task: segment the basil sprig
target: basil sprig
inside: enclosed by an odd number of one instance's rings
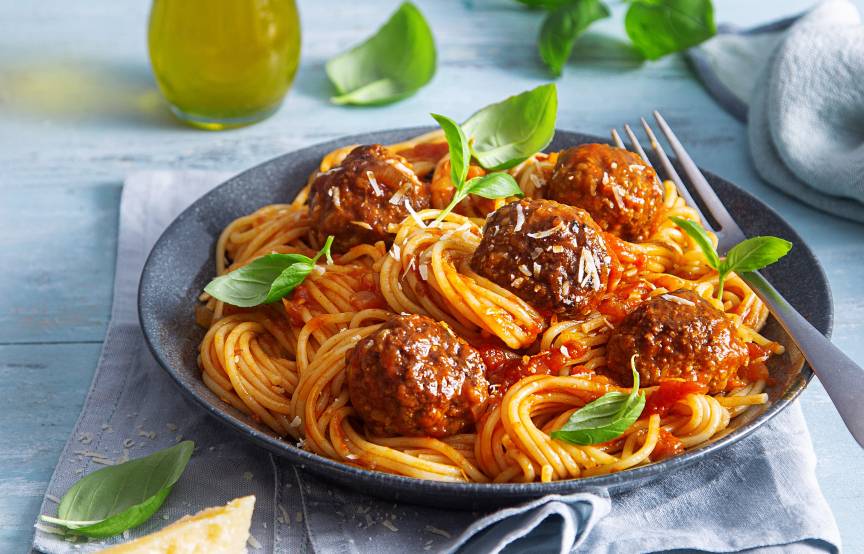
[[[316,262],[322,255],[326,255],[328,262],[332,263],[330,251],[334,236],[329,236],[321,250],[312,258],[299,254],[270,254],[256,259],[244,266],[224,275],[214,278],[203,290],[219,300],[238,307],[250,307],[275,302],[287,295],[300,285],[313,270]]]
[[[463,129],[453,120],[445,116],[437,114],[431,114],[444,131],[450,155],[451,177],[455,190],[453,198],[446,208],[440,212],[433,225],[441,221],[457,205],[470,194],[476,195],[490,199],[504,198],[512,196],[523,196],[524,194],[512,176],[507,173],[492,173],[466,180],[471,159],[469,142]]]
[[[471,153],[481,166],[490,170],[500,170],[507,169],[516,165],[547,146],[554,136],[557,113],[557,90],[555,84],[545,84],[485,107],[471,116],[462,124],[462,128],[470,140]]]
[[[555,77],[560,76],[564,65],[570,56],[576,39],[595,21],[609,17],[610,12],[607,6],[598,0],[583,0],[567,3],[551,12],[545,19],[542,25],[538,41],[538,48],[540,56]]]
[[[42,515],[41,520],[63,528],[69,533],[91,537],[110,537],[142,524],[158,510],[184,471],[193,452],[194,445],[193,441],[184,441],[174,446],[157,452],[148,456],[98,470],[82,478],[65,493],[59,504],[57,517]]]
[[[708,39],[716,33],[712,0],[629,0],[624,22],[626,32],[636,50],[647,59],[654,60],[669,54],[687,49]],[[542,23],[538,39],[538,49],[541,59],[555,76],[559,76],[572,51],[575,41],[591,24],[610,15],[610,11],[606,3],[601,0],[516,0],[530,7],[544,9],[549,12]]]
[[[717,299],[722,299],[724,283],[730,273],[744,273],[758,270],[776,262],[788,253],[792,247],[792,243],[783,239],[772,236],[759,236],[748,238],[729,249],[725,258],[720,257],[703,227],[696,222],[678,217],[672,215],[671,219],[694,240],[706,257],[708,265],[718,272],[718,280]]]
[[[436,51],[434,39],[430,27],[417,7],[410,2],[405,2],[374,35],[356,47],[328,61],[326,65],[326,73],[339,94],[330,99],[337,104],[374,105],[395,102],[413,94],[431,80],[436,70]]]
[[[635,354],[631,360],[631,367],[633,374],[633,385],[629,394],[618,392],[610,392],[587,404],[572,414],[565,425],[561,429],[551,432],[552,438],[580,445],[592,445],[608,441],[619,437],[636,421],[643,411],[646,401],[645,394],[639,392],[639,375],[635,367]]]

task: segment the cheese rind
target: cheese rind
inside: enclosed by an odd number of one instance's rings
[[[209,508],[192,515],[184,517],[159,531],[131,541],[102,550],[99,554],[245,554],[255,500],[253,495],[233,500],[226,505]]]

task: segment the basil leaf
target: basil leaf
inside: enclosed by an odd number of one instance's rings
[[[101,469],[86,476],[73,485],[64,495],[59,505],[57,517],[41,516],[44,521],[63,527],[70,533],[94,537],[109,537],[144,523],[158,510],[182,474],[193,452],[194,444],[191,440],[183,442],[145,457]]]
[[[203,290],[219,300],[238,307],[252,307],[262,304],[276,302],[291,292],[304,281],[314,268],[315,263],[323,254],[332,263],[330,251],[334,236],[329,236],[321,250],[312,258],[298,254],[270,254],[256,259],[244,266],[226,274],[215,278]]]
[[[553,11],[547,15],[542,25],[538,42],[539,55],[555,77],[560,76],[564,65],[569,58],[576,39],[595,21],[608,17],[610,12],[606,5],[598,0],[578,0]]]
[[[472,141],[471,146],[472,154],[484,168],[492,170],[502,170],[516,165],[547,146],[554,136],[557,111],[557,92],[554,84],[547,84],[508,98],[501,102],[489,105],[472,115],[462,126],[465,133]]]
[[[467,182],[464,188],[464,196],[471,194],[477,195],[489,199],[493,199],[504,198],[514,196],[522,197],[524,194],[513,177],[507,173],[492,173],[482,176],[473,178]]]
[[[744,272],[755,271],[774,263],[787,254],[792,249],[792,243],[783,239],[772,236],[758,236],[744,240],[729,250],[724,261],[725,269],[730,272]]]
[[[292,292],[295,288],[301,284],[314,268],[314,264],[310,262],[298,262],[290,265],[277,276],[270,285],[269,290],[263,303],[272,303],[277,301]]]
[[[430,114],[437,121],[444,132],[449,148],[451,171],[451,179],[455,188],[460,190],[468,174],[471,156],[469,147],[469,143],[461,127],[453,120],[445,116],[437,114]]]
[[[431,80],[436,70],[436,52],[434,38],[427,22],[416,6],[406,1],[374,35],[361,44],[327,62],[326,73],[339,94],[330,99],[337,104],[372,105],[390,103],[410,96]]]
[[[720,260],[711,240],[704,229],[699,223],[675,216],[669,218],[688,235],[695,241],[706,257],[709,266],[716,270],[720,270]]]
[[[537,8],[549,10],[558,9],[571,3],[575,0],[516,0],[519,2],[528,7],[537,9]]]
[[[562,428],[551,433],[552,438],[580,445],[590,445],[605,442],[619,437],[636,421],[643,411],[646,400],[644,393],[639,393],[639,375],[635,368],[635,355],[631,360],[631,366],[634,382],[629,394],[617,392],[610,392],[584,406],[572,414],[567,422]]]
[[[625,29],[633,44],[649,59],[657,59],[671,53],[681,51],[705,41],[716,33],[712,0],[632,0],[625,16]]]
[[[256,259],[244,266],[214,279],[203,290],[219,300],[238,307],[250,307],[275,301],[283,296],[278,296],[273,286],[277,285],[280,291],[284,291],[284,295],[294,289],[286,290],[288,281],[284,282],[279,280],[284,271],[294,275],[306,268],[304,278],[311,270],[312,260],[306,256],[295,254],[271,254]]]

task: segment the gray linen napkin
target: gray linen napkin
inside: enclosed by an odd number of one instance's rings
[[[112,318],[94,380],[79,419],[48,486],[40,513],[55,514],[57,498],[77,479],[110,460],[138,457],[183,439],[193,439],[198,446],[189,466],[163,507],[150,521],[123,537],[103,542],[72,542],[37,527],[33,548],[44,553],[93,552],[107,544],[151,532],[184,515],[249,493],[257,496],[252,528],[252,552],[377,552],[382,554],[431,551],[472,553],[501,552],[650,552],[670,550],[724,552],[753,549],[807,552],[837,552],[840,542],[837,526],[814,478],[815,457],[799,405],[795,404],[754,435],[698,464],[669,475],[629,493],[609,497],[605,491],[596,490],[568,496],[553,496],[487,515],[388,503],[326,483],[250,444],[209,417],[203,410],[186,400],[149,354],[138,326],[136,311],[137,282],[147,253],[163,229],[179,211],[226,176],[202,172],[152,172],[132,175],[125,183],[120,210],[120,230]]]
[[[790,195],[832,214],[864,223],[864,128],[859,124],[864,116],[864,29],[857,8],[846,0],[827,0],[816,5],[809,13],[745,30],[723,25],[715,38],[689,51],[688,55],[703,84],[725,109],[741,120],[747,119],[750,151],[756,169],[766,181]]]

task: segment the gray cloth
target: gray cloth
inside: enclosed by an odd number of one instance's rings
[[[864,31],[857,8],[846,0],[826,0],[804,15],[743,31],[723,26],[717,36],[689,52],[689,57],[705,86],[724,108],[740,119],[747,119],[750,153],[757,171],[769,183],[790,195],[832,214],[864,223],[864,128],[859,124],[864,116]]]
[[[799,405],[795,404],[762,429],[719,454],[628,493],[611,496],[599,489],[569,496],[553,496],[487,515],[388,503],[329,484],[248,443],[187,400],[154,361],[143,342],[136,315],[137,282],[148,251],[166,225],[184,207],[224,177],[213,173],[159,172],[134,175],[127,180],[121,200],[120,231],[112,317],[103,350],[82,414],[59,460],[40,512],[54,516],[57,498],[83,474],[99,469],[101,462],[140,456],[187,438],[197,444],[191,463],[161,510],[149,522],[129,533],[130,538],[151,532],[183,515],[248,493],[257,496],[252,532],[264,552],[376,552],[381,554],[415,552],[563,552],[570,551],[629,553],[697,549],[717,553],[766,547],[789,551],[837,552],[840,542],[836,525],[814,477],[815,457]],[[33,548],[46,553],[92,552],[105,545],[101,542],[73,543],[37,528]]]

